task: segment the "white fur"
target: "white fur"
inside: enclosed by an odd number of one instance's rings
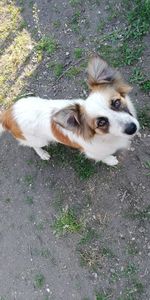
[[[46,160],[50,157],[48,153],[41,148],[52,142],[59,142],[53,134],[51,128],[51,119],[52,115],[64,108],[73,104],[77,103],[84,107],[85,110],[90,118],[94,118],[103,116],[108,117],[110,124],[110,132],[104,135],[96,134],[94,136],[91,140],[86,140],[81,136],[79,136],[69,130],[62,128],[62,132],[73,142],[75,142],[81,146],[85,155],[97,161],[102,161],[110,166],[118,164],[117,158],[111,155],[121,148],[127,148],[131,137],[123,133],[123,130],[126,123],[134,122],[139,129],[139,124],[136,118],[134,108],[128,96],[127,99],[129,108],[134,117],[124,112],[116,112],[110,109],[107,104],[105,92],[96,92],[98,93],[93,93],[85,100],[80,99],[66,100],[47,100],[34,97],[22,98],[13,105],[13,116],[20,128],[26,140],[19,140],[22,145],[33,147],[36,152],[41,158]]]
[[[112,154],[116,152],[118,149],[127,148],[129,144],[130,136],[124,134],[123,131],[124,124],[130,122],[134,121],[139,128],[138,122],[135,118],[126,113],[116,112],[107,107],[105,99],[105,95],[102,93],[93,93],[88,97],[86,101],[81,99],[67,100],[46,100],[34,97],[23,98],[14,104],[13,109],[13,114],[26,140],[20,140],[20,144],[33,147],[39,156],[43,159],[49,159],[48,153],[41,148],[53,141],[57,141],[51,130],[50,121],[52,115],[61,109],[71,105],[72,104],[77,103],[83,106],[90,117],[93,118],[100,116],[105,116],[109,118],[110,124],[110,133],[103,135],[95,134],[95,136],[89,141],[84,140],[83,137],[77,135],[71,131],[62,128],[63,133],[68,136],[70,140],[79,144],[84,150],[86,156],[97,161],[101,160],[109,165],[113,165],[117,164],[117,159]],[[128,101],[133,114],[134,114],[134,109],[128,97]]]

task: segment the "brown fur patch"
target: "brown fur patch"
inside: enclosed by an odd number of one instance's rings
[[[69,137],[65,136],[61,130],[59,129],[59,125],[56,124],[55,121],[52,121],[51,127],[53,135],[54,135],[57,140],[61,143],[70,147],[82,150],[82,147],[78,144],[77,143],[70,140]]]
[[[3,112],[1,116],[1,121],[2,125],[6,130],[10,131],[13,136],[17,139],[21,139],[25,140],[25,139],[21,130],[19,126],[16,121],[15,121],[13,116],[13,112],[12,108],[9,108],[9,109]]]

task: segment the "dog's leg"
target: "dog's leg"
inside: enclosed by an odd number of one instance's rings
[[[37,147],[33,147],[36,153],[40,156],[42,160],[49,160],[50,158],[50,157],[49,153],[41,148]]]
[[[112,155],[111,155],[107,157],[103,159],[102,158],[102,162],[110,166],[114,166],[118,164],[118,161],[116,157]]]

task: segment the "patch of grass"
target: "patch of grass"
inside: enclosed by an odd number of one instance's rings
[[[120,296],[120,297],[116,299],[119,300],[129,300],[142,299],[141,296],[144,291],[144,287],[142,283],[139,280],[135,279],[132,281],[131,287],[125,288],[123,291],[122,296]]]
[[[134,280],[137,273],[137,270],[136,266],[132,263],[128,263],[123,269],[124,270],[117,270],[119,271],[114,270],[114,272],[111,272],[111,280],[112,282],[116,282],[117,281],[121,279],[119,278],[126,278],[132,281]]]
[[[73,66],[66,72],[66,76],[71,79],[79,75],[81,71],[81,69],[79,67]]]
[[[33,183],[33,176],[31,175],[26,175],[24,178],[25,183],[28,185],[32,185]]]
[[[133,83],[139,84],[143,82],[144,78],[144,76],[140,68],[134,68],[133,71],[132,76],[130,78],[130,82]]]
[[[39,273],[35,275],[34,282],[35,287],[40,289],[44,286],[45,282],[45,278],[43,274]]]
[[[111,249],[107,247],[102,247],[101,252],[103,257],[104,256],[105,256],[109,258],[114,258],[115,256],[115,255]]]
[[[25,200],[26,203],[30,205],[34,204],[33,203],[33,198],[28,196],[27,196]]]
[[[25,27],[26,29],[28,25],[26,21],[24,20],[22,20],[19,25],[19,29],[20,31],[24,29]]]
[[[143,90],[145,92],[149,92],[150,90],[150,80],[145,80],[145,81],[141,83],[140,88],[141,86],[141,90]]]
[[[50,154],[54,159],[56,164],[58,164],[62,166],[66,166],[71,165],[81,180],[83,180],[87,179],[93,175],[96,171],[96,166],[94,162],[86,158],[85,157],[84,155],[80,154],[75,150],[71,150],[68,148],[60,144],[56,144],[58,145],[51,145],[48,149],[48,151]]]
[[[128,263],[128,265],[123,269],[125,270],[123,270],[121,275],[127,278],[129,278],[136,274],[137,270],[134,264],[132,263]]]
[[[127,254],[133,256],[138,254],[138,250],[137,245],[135,241],[132,241],[128,243],[127,248]]]
[[[40,222],[35,225],[37,230],[40,231],[42,231],[44,229],[44,225],[43,222]]]
[[[96,292],[96,300],[108,300],[109,298],[109,296],[102,292],[98,292],[97,294]]]
[[[103,30],[105,27],[105,22],[106,21],[103,20],[99,21],[99,22],[97,26],[97,29],[96,29],[98,33],[103,31]]]
[[[95,230],[91,228],[88,228],[80,240],[79,244],[82,245],[84,245],[91,242],[91,241],[97,237],[97,234]]]
[[[134,0],[135,4],[131,10],[129,10],[128,16],[128,20],[129,24],[128,28],[126,32],[126,38],[130,39],[134,38],[135,39],[139,39],[145,35],[149,30],[150,26],[150,22],[149,18],[150,12],[150,2],[146,0],[147,1],[138,0]]]
[[[145,92],[149,92],[150,90],[150,80],[145,80],[145,78],[140,68],[134,68],[133,71],[133,73],[130,79],[131,84],[132,83],[135,83],[139,85],[142,91],[143,90]]]
[[[83,53],[83,49],[81,48],[75,48],[74,53],[75,60],[76,59],[80,59],[81,58]]]
[[[140,124],[143,129],[146,128],[150,128],[150,107],[147,106],[145,107],[144,108],[139,110],[138,113],[138,117]]]
[[[62,75],[63,71],[63,64],[59,63],[57,63],[56,65],[55,63],[54,69],[54,73],[55,77],[58,77]]]
[[[72,210],[69,209],[69,210],[63,212],[59,218],[57,219],[53,225],[54,231],[55,229],[56,234],[62,234],[67,232],[76,233],[74,232],[79,232],[82,226],[78,221]]]
[[[95,172],[95,166],[94,162],[91,161],[84,157],[85,156],[80,155],[76,155],[74,158],[73,164],[74,168],[80,179],[82,179],[82,180],[90,178]]]
[[[150,171],[150,160],[149,160],[145,162],[145,168],[149,170]],[[150,172],[149,171],[146,175],[149,176],[150,176]]]
[[[76,33],[79,33],[80,29],[79,31],[80,28],[79,23],[81,14],[79,10],[77,10],[72,16],[70,23],[72,31]]]
[[[69,0],[69,3],[72,4],[70,5],[74,7],[80,4],[81,4],[82,0]]]
[[[55,29],[60,28],[61,24],[60,20],[57,20],[53,22],[54,29],[55,28],[57,28]]]
[[[37,51],[41,53],[41,52],[45,52],[49,55],[51,55],[56,51],[58,46],[56,40],[52,37],[45,36],[41,38],[38,43],[36,47]]]
[[[121,58],[120,62],[120,64],[118,61],[118,67],[119,65],[122,66],[127,65],[131,65],[139,59],[141,55],[143,50],[143,46],[139,44],[137,45],[135,45],[129,46],[127,42],[126,42],[122,45],[124,46],[121,46],[119,50],[120,58]],[[118,56],[119,58],[119,55]]]
[[[9,204],[11,201],[11,199],[10,198],[6,198],[5,201],[5,203]]]
[[[101,262],[101,257],[98,251],[97,250],[89,249],[91,250],[86,249],[82,249],[78,252],[80,253],[80,258],[81,266],[85,266],[93,270],[96,270],[99,266],[100,268]]]

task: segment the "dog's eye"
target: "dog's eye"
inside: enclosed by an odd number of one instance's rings
[[[112,103],[111,104],[114,109],[118,110],[120,108],[121,104],[121,100],[119,99],[115,99],[117,100],[112,100]]]
[[[97,127],[102,127],[108,125],[109,122],[107,118],[105,117],[99,117],[97,120]]]

